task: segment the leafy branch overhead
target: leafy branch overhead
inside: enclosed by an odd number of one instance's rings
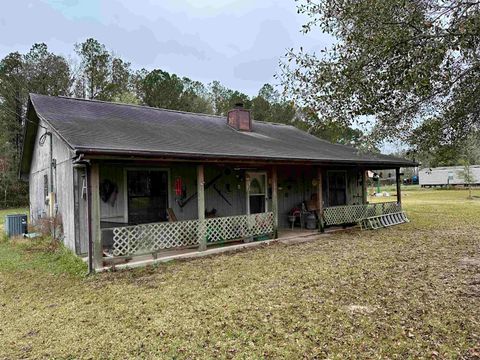
[[[451,143],[463,141],[469,133],[478,129],[480,118],[480,65],[479,61],[480,21],[480,1],[468,0],[370,0],[366,1],[346,0],[298,0],[298,13],[308,16],[309,21],[303,26],[303,32],[309,33],[318,29],[333,36],[336,40],[333,46],[316,54],[290,48],[281,64],[281,78],[284,88],[300,103],[318,113],[321,121],[334,121],[349,125],[353,123],[365,123],[373,128],[373,136],[393,139],[400,137],[417,145],[411,137],[413,129],[426,120],[439,121],[441,126],[435,136],[441,136]]]

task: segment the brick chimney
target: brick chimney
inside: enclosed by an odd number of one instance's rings
[[[240,131],[252,131],[252,122],[250,110],[244,109],[243,103],[236,103],[234,109],[230,110],[227,115],[227,124],[233,128]]]

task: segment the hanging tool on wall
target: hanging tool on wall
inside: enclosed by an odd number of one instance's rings
[[[197,192],[195,192],[195,193],[185,200],[181,200],[181,199],[177,201],[180,208],[182,208],[186,205],[193,199],[197,196]],[[223,176],[223,173],[220,174],[216,176],[211,180],[204,185],[204,189],[206,190],[211,186]]]
[[[233,205],[230,202],[222,193],[217,187],[215,183],[213,186],[214,189],[223,200],[231,206]]]

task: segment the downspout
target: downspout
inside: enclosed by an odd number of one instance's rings
[[[49,135],[50,139],[50,179],[51,179],[50,184],[50,193],[52,193],[54,192],[53,179],[53,136],[51,132],[46,133]]]
[[[87,194],[87,215],[88,237],[88,248],[87,252],[88,266],[88,274],[90,275],[94,273],[93,260],[93,244],[92,237],[91,214],[91,181],[90,160],[83,160],[83,154],[80,154],[77,160],[73,161],[75,165],[83,165],[85,169]]]
[[[49,198],[50,203],[51,215],[50,213],[52,224],[52,231],[53,239],[57,239],[56,238],[57,217],[56,219],[57,212],[56,207],[57,209],[57,194],[54,195],[54,179],[53,175],[54,171],[53,170],[54,166],[53,151],[53,136],[52,132],[48,132],[50,139],[49,143],[50,161],[49,167],[50,173],[50,200]]]

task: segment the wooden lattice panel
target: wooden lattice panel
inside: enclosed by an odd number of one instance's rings
[[[355,223],[365,218],[375,216],[393,213],[401,211],[401,206],[396,202],[387,202],[385,203],[378,203],[354,205],[338,206],[325,208],[323,214],[326,225],[335,225]]]
[[[190,246],[198,244],[198,234],[199,220],[188,220],[186,221],[156,223],[114,228],[113,231],[113,255],[116,256],[138,254],[155,252],[163,249],[167,249]]]
[[[113,256],[119,256],[152,253],[160,250],[199,245],[198,239],[200,234],[204,235],[208,243],[215,243],[273,233],[273,212],[267,212],[258,214],[213,218],[206,219],[203,224],[198,220],[193,220],[173,222],[157,223],[115,228],[113,230]]]
[[[226,217],[211,218],[205,220],[205,235],[208,243],[222,242],[230,240],[262,235],[273,233],[273,213],[271,212],[257,214]]]

